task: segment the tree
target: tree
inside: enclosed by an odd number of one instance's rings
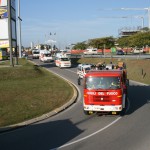
[[[105,44],[105,48],[110,48],[114,46],[115,40],[113,37],[105,37],[103,38],[98,38],[89,40],[89,41],[88,45],[92,47],[98,48],[99,49],[103,49]]]
[[[87,44],[83,43],[85,42],[81,42],[76,44],[73,46],[73,49],[78,50],[76,49],[85,50],[87,48]]]
[[[142,47],[148,45],[150,45],[150,31],[148,32],[141,32],[128,37],[122,37],[117,40],[117,43],[120,45],[118,46],[125,47]]]

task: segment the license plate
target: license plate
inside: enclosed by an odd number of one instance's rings
[[[114,115],[118,114],[116,112],[112,112],[113,116]]]

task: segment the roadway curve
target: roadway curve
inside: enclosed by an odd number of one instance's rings
[[[150,149],[150,120],[149,116],[150,112],[150,87],[143,85],[138,85],[135,83],[131,82],[129,89],[129,98],[128,109],[124,117],[116,116],[101,116],[97,115],[85,116],[82,110],[82,92],[79,96],[77,102],[70,107],[64,111],[54,116],[47,119],[19,129],[4,133],[0,133],[0,149],[3,150],[50,150],[54,149],[71,150],[92,150],[90,149],[99,150],[146,150]],[[81,87],[78,87],[77,82],[76,68],[74,67],[70,69],[60,69],[56,67],[52,64],[44,64],[36,60],[40,64],[50,70],[66,78],[72,82],[76,85],[79,91],[82,91]]]

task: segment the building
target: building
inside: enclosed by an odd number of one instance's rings
[[[119,37],[125,37],[130,36],[142,31],[142,28],[140,27],[126,27],[119,29]]]

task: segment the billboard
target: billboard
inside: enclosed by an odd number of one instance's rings
[[[7,0],[0,0],[0,7],[3,6],[7,6]]]
[[[16,31],[16,15],[15,4],[15,0],[0,0],[0,48],[12,47],[16,47],[16,42],[17,38]],[[8,4],[10,4],[11,5],[10,10],[10,15],[9,17],[8,10]],[[8,23],[10,20],[10,24]],[[8,35],[11,34],[11,36]],[[10,30],[10,34],[9,32]],[[9,43],[10,42],[12,43]]]
[[[0,19],[7,18],[8,18],[8,12],[6,7],[0,7]]]
[[[0,40],[3,39],[8,39],[8,19],[0,19]],[[1,31],[1,29],[2,29],[2,30]]]
[[[0,48],[8,48],[9,46],[9,40],[0,40]]]

